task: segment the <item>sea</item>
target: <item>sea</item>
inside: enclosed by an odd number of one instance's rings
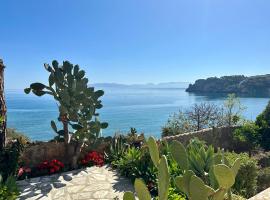
[[[190,107],[196,103],[205,102],[211,102],[220,105],[224,102],[226,95],[206,94],[202,95],[194,94],[185,92],[185,88],[180,88],[136,87],[103,86],[105,87],[99,88],[104,90],[105,94],[101,99],[103,103],[103,108],[99,110],[100,116],[100,120],[109,123],[109,127],[101,132],[103,136],[111,136],[117,133],[127,133],[131,127],[136,128],[139,133],[143,133],[147,136],[151,135],[157,138],[161,138],[161,129],[166,123],[169,117],[174,113]],[[46,141],[52,139],[55,135],[50,126],[50,120],[57,120],[58,114],[57,103],[49,96],[38,97],[33,95],[27,95],[21,90],[7,90],[6,95],[8,119],[7,123],[9,128],[14,128],[26,135],[33,141]],[[254,120],[258,114],[262,112],[270,98],[262,97],[240,97],[241,104],[246,107],[243,113],[245,119]]]

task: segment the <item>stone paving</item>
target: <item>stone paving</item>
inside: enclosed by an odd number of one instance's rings
[[[248,200],[270,200],[270,188],[269,188],[265,190],[253,197]]]
[[[118,175],[115,171],[111,170],[108,166],[102,167],[94,167],[68,172],[61,174],[41,177],[29,179],[28,180],[18,181],[18,184],[22,192],[18,200],[61,200],[91,200],[98,199],[102,200],[117,199],[117,198],[122,199],[123,195],[125,191],[133,191],[133,186],[129,180]]]

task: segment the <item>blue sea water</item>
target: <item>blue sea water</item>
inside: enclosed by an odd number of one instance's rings
[[[195,103],[204,102],[204,101],[211,102],[218,104],[222,104],[226,96],[220,95],[196,95],[185,92],[185,89],[177,88],[163,88],[119,87],[104,87],[105,94],[102,98],[104,107],[100,111],[100,119],[109,123],[109,127],[102,132],[104,136],[112,135],[116,132],[127,132],[131,127],[135,127],[139,132],[143,132],[147,135],[152,135],[159,138],[161,134],[161,128],[166,122],[170,115],[182,108],[187,108],[191,106]],[[6,91],[8,113],[8,127],[14,128],[28,136],[33,140],[49,140],[55,136],[50,126],[50,120],[57,120],[58,112],[56,102],[48,96],[39,97],[24,94],[23,91],[14,90]],[[255,119],[258,114],[264,109],[270,98],[248,97],[241,97],[241,103],[247,108],[243,115],[248,119]]]

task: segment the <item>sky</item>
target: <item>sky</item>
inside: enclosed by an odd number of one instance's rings
[[[50,63],[55,59],[59,61],[68,60],[74,64],[79,64],[81,68],[86,70],[89,80],[93,83],[110,82],[131,84],[136,83],[183,82],[192,82],[199,78],[237,74],[252,75],[269,73],[270,65],[270,0],[264,0],[75,0],[0,0],[0,55],[6,66],[5,73],[6,89],[19,89],[27,87],[30,83],[38,81],[46,83],[48,75],[43,67],[43,63]]]

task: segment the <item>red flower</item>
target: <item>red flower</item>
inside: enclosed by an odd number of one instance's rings
[[[44,170],[51,174],[54,173],[58,172],[64,168],[64,164],[61,162],[55,159],[51,160],[50,162],[46,161],[43,162],[36,167],[40,170]]]
[[[27,167],[28,168],[24,168],[24,171],[27,173],[31,173],[31,168]]]
[[[104,156],[102,154],[95,151],[92,151],[85,155],[84,159],[81,160],[81,164],[86,166],[90,165],[94,165],[93,164],[97,166],[101,166],[100,167],[104,165]]]

